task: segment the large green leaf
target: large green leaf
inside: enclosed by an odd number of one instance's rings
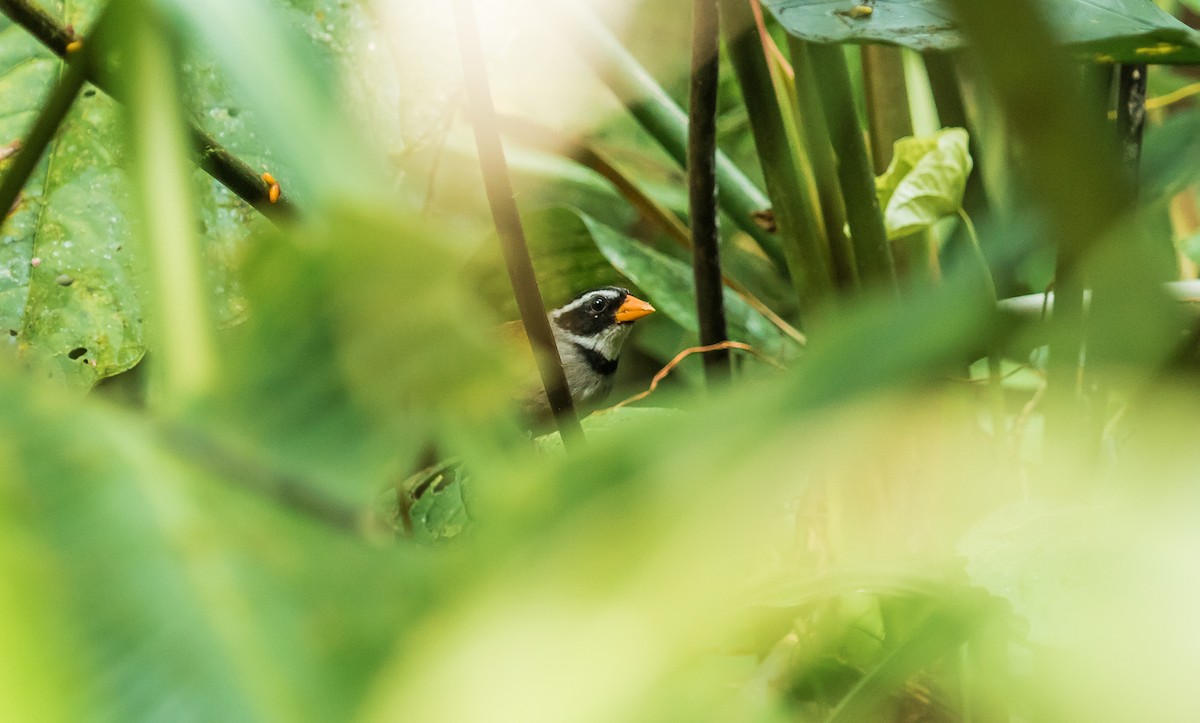
[[[876,190],[889,240],[895,240],[931,226],[940,219],[955,214],[961,206],[967,179],[973,166],[967,132],[960,128],[949,128],[923,138],[907,137],[895,141],[892,160],[884,173],[876,179]]]
[[[83,387],[133,366],[145,352],[125,201],[125,177],[120,171],[119,111],[110,99],[90,88],[81,95],[24,191],[14,212],[4,221],[0,260],[0,327],[8,331],[25,357],[36,361],[47,373]],[[0,144],[22,138],[32,123],[40,103],[60,74],[62,65],[21,28],[0,19]],[[86,29],[97,3],[74,3],[54,13],[62,22]]]
[[[1200,34],[1177,21],[1148,0],[1042,0],[1046,16],[1062,41],[1080,53],[1102,62],[1200,63]],[[763,0],[789,33],[813,42],[891,43],[921,50],[954,50],[962,47],[963,39],[956,27],[950,9],[940,0],[877,0],[868,12],[855,9],[869,4],[848,0]]]

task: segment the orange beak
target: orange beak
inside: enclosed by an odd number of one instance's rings
[[[615,318],[618,323],[629,323],[655,312],[655,308],[648,303],[629,294],[616,312]]]

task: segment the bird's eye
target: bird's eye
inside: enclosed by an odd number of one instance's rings
[[[595,313],[600,313],[604,311],[608,308],[608,300],[603,297],[595,297],[589,301],[588,308]]]

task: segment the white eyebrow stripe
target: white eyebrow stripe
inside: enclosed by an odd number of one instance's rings
[[[621,293],[615,290],[601,289],[586,294],[553,312],[552,318],[556,318],[561,315],[570,311],[580,308],[584,303],[597,296],[602,296],[610,300],[615,301],[621,297]]]

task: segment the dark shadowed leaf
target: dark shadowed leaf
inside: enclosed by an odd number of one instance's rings
[[[1103,62],[1191,63],[1200,61],[1200,34],[1179,22],[1148,0],[1041,0],[1049,22],[1061,40],[1082,55]],[[963,47],[963,38],[956,28],[950,8],[939,0],[879,0],[873,3],[860,3],[855,0],[763,0],[789,33],[813,42],[891,43],[919,50],[953,50]],[[855,9],[870,5],[870,12]]]

